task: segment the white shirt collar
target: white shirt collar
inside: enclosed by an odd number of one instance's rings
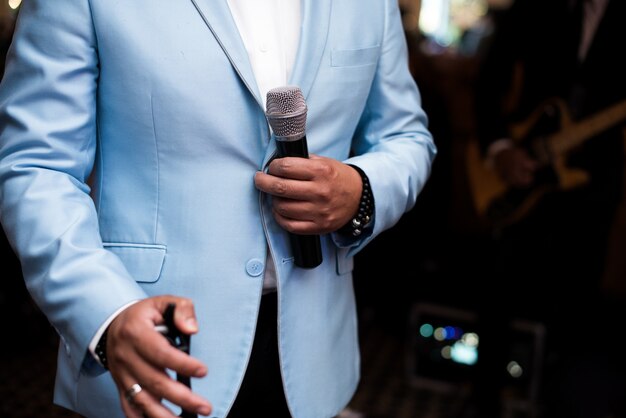
[[[581,61],[585,58],[597,30],[599,24],[605,12],[609,0],[586,0],[583,5],[583,11],[584,15],[583,22],[583,32],[581,42],[579,49],[579,58]]]
[[[228,0],[228,4],[248,54],[253,71],[265,106],[266,94],[272,88],[287,85],[290,79],[299,43],[301,23],[301,9],[300,0]]]

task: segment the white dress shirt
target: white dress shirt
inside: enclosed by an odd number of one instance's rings
[[[585,0],[583,7],[583,27],[581,43],[579,47],[579,60],[583,61],[585,58],[594,36],[600,21],[605,11],[609,0]]]
[[[287,85],[292,71],[299,43],[301,23],[301,9],[300,0],[228,0],[228,4],[248,54],[249,58],[265,108],[267,92],[273,88]],[[264,278],[264,292],[273,291],[277,287],[275,268],[271,256],[268,252]]]
[[[265,106],[266,94],[272,88],[286,85],[290,78],[296,55],[300,36],[301,19],[300,0],[228,0],[228,4],[248,54],[259,89]]]

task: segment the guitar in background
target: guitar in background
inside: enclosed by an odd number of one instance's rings
[[[579,121],[572,121],[566,104],[561,98],[551,98],[538,107],[526,120],[510,128],[511,137],[517,145],[525,148],[530,155],[537,160],[540,166],[535,175],[534,181],[529,187],[519,188],[510,186],[503,181],[493,167],[489,165],[481,154],[477,140],[470,140],[466,154],[470,189],[477,214],[495,226],[504,226],[517,222],[526,216],[546,193],[557,190],[567,190],[586,184],[589,179],[588,172],[567,166],[568,153],[591,138],[626,119],[626,101],[622,101]]]

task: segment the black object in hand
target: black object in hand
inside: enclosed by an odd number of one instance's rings
[[[267,93],[267,108],[266,117],[274,133],[279,157],[296,157],[309,158],[305,131],[307,108],[302,92],[297,86],[286,86],[272,89]],[[302,235],[290,234],[291,245],[294,256],[295,265],[304,268],[315,268],[322,262],[321,244],[319,235]]]
[[[165,324],[157,329],[165,336],[172,346],[173,346],[188,354],[190,353],[190,346],[191,336],[183,333],[174,325],[174,316],[175,304],[173,303],[169,303],[163,315]],[[191,388],[190,376],[181,375],[177,373],[176,377],[178,382],[182,383],[188,387]],[[183,409],[179,417],[184,418],[198,418],[197,413],[186,411]]]

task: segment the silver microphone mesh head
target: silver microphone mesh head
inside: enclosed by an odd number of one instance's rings
[[[266,105],[267,107],[266,116],[271,127],[277,137],[284,140],[294,139],[298,139],[305,135],[306,126],[307,106],[300,88],[296,86],[285,86],[272,89],[267,94]]]

